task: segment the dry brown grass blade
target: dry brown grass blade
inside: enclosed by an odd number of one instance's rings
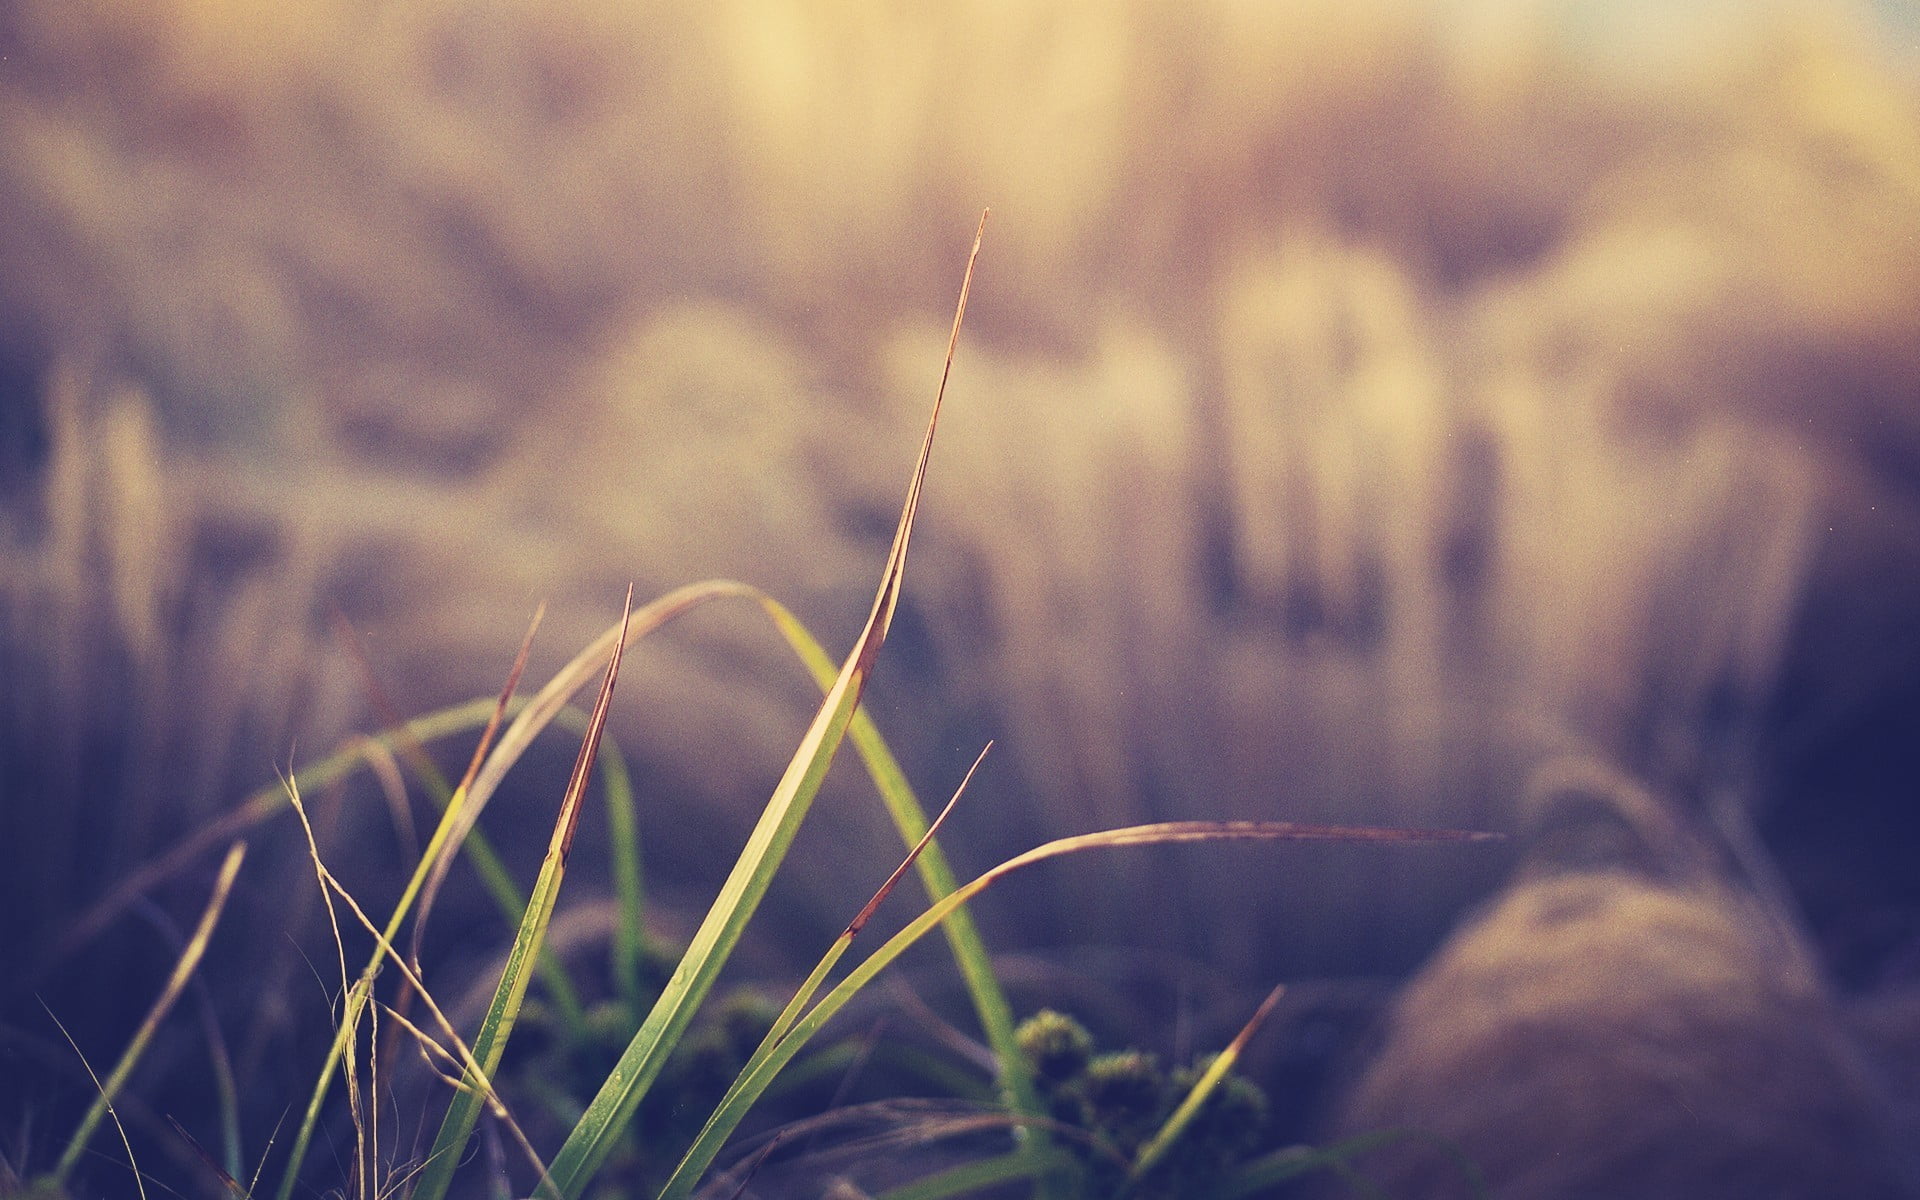
[[[499,731],[509,705],[524,671],[534,639],[544,619],[547,603],[543,600],[537,606],[491,716],[480,737],[459,785],[460,791],[470,788]]]
[[[573,768],[563,804],[564,832],[555,840],[559,859],[563,867],[570,854],[589,780],[608,718],[614,689],[623,660],[625,645],[624,640],[615,646],[599,693],[589,718],[587,730]],[[621,623],[623,628],[632,612],[633,588],[629,583],[624,601]]]
[[[842,937],[850,940],[859,933],[932,841],[953,811],[976,773],[993,747],[993,742],[989,740],[966,773],[956,791],[921,838],[846,928]]]
[[[544,600],[537,607],[522,640],[513,663],[459,785],[453,791],[448,802],[450,807],[470,805],[470,786],[491,749],[525,668],[534,638],[544,618],[546,607]],[[436,899],[440,884],[471,823],[467,823],[456,837],[449,838],[421,894],[416,910],[409,942],[409,962],[417,976],[420,972],[420,953],[425,929]],[[407,996],[404,990],[398,1000],[399,1007],[406,1007]]]

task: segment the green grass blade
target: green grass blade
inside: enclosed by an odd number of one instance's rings
[[[624,643],[616,643],[537,879],[496,990],[470,1051],[480,1070],[466,1074],[464,1087],[456,1091],[413,1194],[416,1200],[442,1200],[480,1111],[482,1082],[494,1075],[521,1009],[545,935],[555,911],[581,809],[621,663]],[[631,614],[632,598],[630,588],[620,627]]]
[[[644,930],[644,889],[632,779],[624,755],[610,732],[602,729],[599,756],[599,770],[608,823],[609,854],[618,915],[612,938],[612,964],[618,998],[636,1008],[641,997],[641,965],[647,940]],[[584,738],[590,716],[571,706],[558,711],[554,723]],[[550,952],[542,952],[542,984],[550,984],[545,965],[553,961]],[[517,914],[510,919],[517,926],[521,917]],[[470,836],[477,839],[483,835],[476,829]]]
[[[714,903],[695,934],[676,971],[614,1069],[554,1159],[551,1172],[567,1197],[578,1197],[612,1149],[741,936],[796,835],[849,724],[897,608],[906,559],[980,239],[977,235],[962,286],[945,369],[907,490],[895,536],[867,622],[808,729]]]
[[[551,1172],[566,1197],[577,1197],[608,1154],[728,958],[771,881],[820,786],[872,660],[868,647],[877,649],[878,637],[868,636],[863,641],[821,709],[676,970],[627,1049],[552,1163]],[[877,634],[882,626],[870,620],[868,634]]]
[[[223,910],[246,853],[245,842],[233,843],[218,873],[210,897],[197,924],[163,988],[80,1123],[51,1175],[62,1188],[118,1093],[146,1051],[158,1027],[174,1005],[205,952],[215,926]]]
[[[215,846],[275,816],[289,811],[285,780],[278,780],[254,793],[226,815],[181,840],[157,858],[136,869],[90,907],[65,932],[55,952],[56,957],[73,952],[99,934],[137,897],[174,875]],[[449,706],[406,722],[402,728],[353,739],[335,751],[297,770],[290,781],[304,792],[315,792],[339,781],[366,764],[369,755],[379,751],[393,752],[405,737],[428,742],[483,727],[496,706],[496,698],[488,697]]]
[[[1038,1117],[1043,1114],[1030,1067],[1018,1046],[1012,1009],[992,965],[991,958],[971,914],[962,908],[942,927],[998,1066],[1003,1099],[1015,1114]],[[864,710],[857,712],[848,733],[904,842],[911,847],[927,833],[928,821],[924,809],[875,725]],[[760,594],[759,601],[801,661],[824,689],[834,677],[831,662],[815,638],[790,612],[770,597]],[[951,893],[958,884],[937,841],[927,845],[915,864],[930,900],[937,900]]]
[[[633,789],[625,760],[611,738],[603,737],[601,756],[601,774],[607,814],[609,850],[618,914],[612,940],[612,967],[618,997],[636,1011],[642,998],[641,967],[645,944],[642,871]]]

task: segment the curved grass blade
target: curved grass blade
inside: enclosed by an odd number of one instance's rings
[[[1094,849],[1144,845],[1243,840],[1324,840],[1373,842],[1478,841],[1498,836],[1458,830],[1409,830],[1242,821],[1208,822],[1190,821],[1142,825],[1054,840],[1009,859],[933,904],[857,967],[793,1026],[777,1046],[743,1071],[683,1159],[662,1198],[685,1195],[710,1166],[727,1139],[777,1075],[818,1031],[882,970],[974,896],[1011,873],[1052,858]]]
[[[632,1041],[553,1161],[552,1174],[567,1197],[578,1197],[613,1147],[734,948],[769,885],[823,781],[886,636],[898,604],[907,555],[947,381],[986,220],[984,213],[967,264],[942,379],[909,483],[891,550],[866,624],[814,718],[722,888],[673,975]]]
[[[623,657],[624,643],[615,645],[559,813],[548,848],[495,993],[470,1051],[479,1065],[479,1074],[470,1074],[453,1097],[414,1193],[415,1200],[438,1200],[445,1195],[462,1152],[478,1118],[480,1102],[479,1081],[495,1073],[521,1009],[547,929],[554,914],[585,795]],[[632,613],[632,590],[629,585],[620,627]]]
[[[920,856],[932,843],[936,832],[949,817],[992,746],[990,741],[977,758],[941,813],[867,903],[834,941],[777,1017],[722,1099],[719,1107],[724,1107],[756,1065],[771,1055],[806,1009],[857,936]],[[661,1191],[660,1200],[666,1200],[685,1195],[698,1180],[678,1169]]]
[[[179,872],[213,847],[289,809],[284,781],[278,780],[259,789],[233,810],[178,842],[160,856],[135,869],[77,918],[63,935],[50,957],[56,961],[84,946],[106,928],[134,899]],[[303,767],[291,777],[304,792],[316,792],[340,780],[363,765],[375,747],[392,752],[406,737],[428,742],[481,727],[495,710],[496,698],[486,697],[451,705],[406,722],[403,727],[364,737],[356,736],[335,751]]]
[[[144,1181],[145,1176],[139,1165],[124,1124],[113,1104],[109,1101],[104,1104],[105,1114],[113,1123],[126,1153],[129,1170],[135,1183],[139,1200],[146,1200]],[[52,1200],[62,1200],[68,1193],[59,1175],[48,1176],[46,1183],[36,1180],[23,1191],[29,1200],[38,1200],[49,1195]],[[49,1008],[48,1015],[74,1052],[82,1067],[102,1096],[106,1095],[104,1086],[75,1039]]]

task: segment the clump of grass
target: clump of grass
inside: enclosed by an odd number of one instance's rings
[[[1474,837],[1456,832],[1338,828],[1274,822],[1176,822],[1083,834],[1038,846],[959,886],[934,840],[967,784],[931,822],[878,733],[857,706],[898,604],[909,544],[981,239],[977,233],[960,292],[945,368],[866,627],[837,669],[807,630],[772,598],[730,580],[690,585],[633,608],[526,701],[515,696],[526,643],[499,697],[402,723],[305,768],[166,855],[82,918],[78,937],[97,931],[144,886],[192,861],[213,842],[288,810],[298,815],[332,925],[339,985],[336,1031],[278,1168],[277,1200],[298,1192],[317,1129],[336,1087],[344,1090],[355,1145],[344,1166],[346,1194],[440,1200],[453,1189],[477,1127],[509,1136],[538,1196],[574,1200],[600,1186],[676,1200],[699,1188],[739,1127],[854,997],[908,948],[938,928],[947,939],[994,1057],[1005,1149],[897,1188],[893,1200],[929,1200],[1022,1181],[1043,1200],[1245,1193],[1301,1160],[1245,1162],[1259,1136],[1265,1100],[1231,1069],[1278,991],[1225,1050],[1170,1073],[1139,1051],[1097,1052],[1082,1028],[1053,1013],[1019,1027],[965,904],[1006,876],[1060,856],[1144,845],[1203,841],[1336,839],[1387,842]],[[692,608],[725,597],[757,603],[823,689],[820,707],[716,898],[686,945],[668,950],[646,938],[630,781],[604,730],[626,646]],[[755,987],[715,993],[716,983],[781,864],[844,737],[852,739],[908,849],[901,864],[825,950],[812,972],[783,1005]],[[440,818],[386,919],[376,923],[326,866],[300,793],[398,753],[440,805]],[[417,951],[438,890],[463,856],[479,873],[516,932],[477,1030],[464,1035],[427,987]],[[585,991],[546,946],[596,762],[602,772],[620,917],[608,951],[610,981]],[[555,721],[576,726],[582,740],[536,880],[524,894],[514,886],[477,827],[486,806],[535,738]],[[78,1159],[202,950],[240,862],[237,848],[221,871],[215,900],[157,1005],[54,1169],[31,1185],[49,1197],[64,1193]],[[395,1056],[378,1050],[383,1021],[389,1035],[413,1043],[450,1092],[425,1154],[404,1146],[389,1115]],[[873,914],[912,870],[930,897],[927,909],[842,975],[838,968]],[[484,726],[463,779],[450,788],[418,746],[427,739]],[[521,1115],[557,1120],[566,1132],[550,1159],[533,1143]],[[232,1196],[259,1196],[258,1182],[243,1184],[215,1168],[220,1187]],[[601,689],[589,713],[571,708],[573,697],[598,674]],[[348,971],[348,936],[372,940],[364,966]],[[515,1062],[508,1049],[522,1025],[538,1035]],[[397,989],[382,986],[389,968],[402,979]]]

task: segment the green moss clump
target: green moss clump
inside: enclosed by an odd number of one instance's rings
[[[1087,1198],[1111,1196],[1126,1186],[1127,1170],[1147,1141],[1158,1132],[1215,1059],[1211,1054],[1169,1073],[1152,1054],[1135,1049],[1095,1053],[1095,1040],[1079,1022],[1056,1011],[1044,1010],[1023,1022],[1017,1030],[1018,1042],[1035,1070],[1036,1081],[1053,1119],[1084,1133],[1085,1137],[1060,1139],[1080,1154],[1079,1194]],[[1269,1116],[1269,1102],[1262,1088],[1241,1077],[1230,1074],[1208,1097],[1180,1137],[1151,1171],[1133,1184],[1130,1194],[1143,1200],[1173,1200],[1205,1194],[1260,1149]]]

